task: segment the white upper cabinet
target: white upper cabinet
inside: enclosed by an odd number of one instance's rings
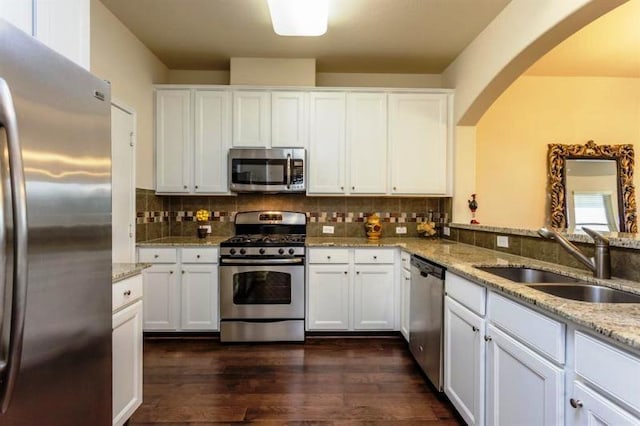
[[[386,194],[387,188],[387,93],[348,93],[347,98],[347,127],[348,167],[349,181],[347,192],[354,194]]]
[[[90,0],[0,0],[0,16],[27,33],[33,36],[54,50],[88,70],[90,66]]]
[[[295,92],[284,91],[280,92],[271,92],[271,146],[275,148],[278,147],[306,147],[307,143],[307,132],[308,128],[306,96],[304,92]]]
[[[309,94],[310,112],[310,124],[308,167],[308,194],[314,194],[318,193],[325,194],[340,194],[345,192],[345,135],[346,113],[346,96],[344,92],[313,92]]]
[[[392,194],[422,194],[445,195],[450,191],[449,184],[451,158],[450,151],[449,94],[407,93],[405,94],[389,94],[389,129],[391,188]]]
[[[187,193],[191,191],[192,134],[191,90],[164,90],[156,92],[156,192]]]
[[[271,143],[271,93],[268,91],[251,90],[233,91],[233,147],[268,147]]]
[[[231,135],[231,93],[223,91],[200,90],[195,92],[194,176],[194,184],[193,191],[197,193],[228,193],[227,158]]]
[[[228,194],[227,157],[231,134],[231,93],[223,90],[192,90],[163,89],[156,92],[156,193]]]

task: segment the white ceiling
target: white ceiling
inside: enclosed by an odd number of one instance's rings
[[[630,0],[577,32],[561,43],[535,63],[525,74],[532,75],[567,76],[593,76],[626,77],[640,78],[640,0]]]
[[[228,70],[230,57],[316,58],[318,72],[434,73],[441,73],[453,60],[509,2],[509,0],[330,0],[328,32],[323,36],[315,38],[280,37],[273,32],[265,0],[100,0],[117,17],[170,69]]]

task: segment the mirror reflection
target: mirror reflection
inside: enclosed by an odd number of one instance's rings
[[[620,230],[619,210],[619,204],[616,161],[603,159],[567,159],[565,182],[567,194],[567,210],[568,230],[573,231],[580,231],[585,226],[595,230],[615,232]]]

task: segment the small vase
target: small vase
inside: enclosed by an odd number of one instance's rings
[[[367,218],[365,225],[366,233],[369,240],[378,240],[380,239],[382,227],[380,222],[380,218],[377,214],[373,214]]]
[[[207,228],[203,227],[198,227],[197,230],[197,234],[199,238],[205,238],[207,235]]]

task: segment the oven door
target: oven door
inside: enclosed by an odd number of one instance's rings
[[[270,265],[263,262],[258,264],[221,264],[220,269],[220,312],[222,320],[243,319],[304,319],[304,262],[297,265]]]

